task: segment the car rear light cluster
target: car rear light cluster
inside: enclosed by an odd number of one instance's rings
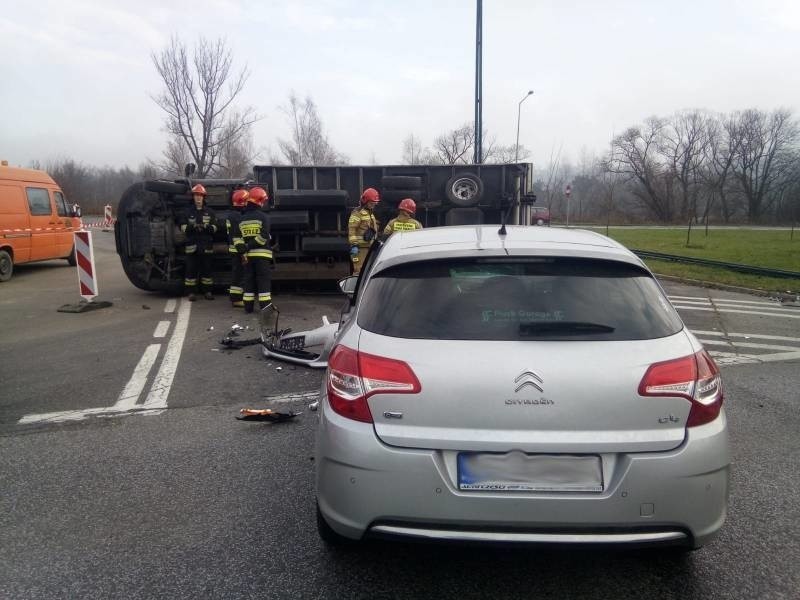
[[[639,394],[643,396],[679,396],[691,401],[691,408],[686,427],[698,426],[713,421],[719,415],[723,400],[723,392],[719,369],[711,357],[704,349],[692,355],[651,365],[645,374],[639,386]]]
[[[329,355],[327,375],[327,388],[328,400],[334,411],[343,416],[354,420],[371,423],[373,419],[367,401],[370,396],[382,393],[409,394],[420,393],[421,386],[417,378],[407,363],[399,360],[363,353],[342,345],[337,345]]]

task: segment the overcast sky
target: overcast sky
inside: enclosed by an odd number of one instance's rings
[[[289,136],[285,117],[278,109],[292,90],[315,99],[332,143],[354,163],[395,163],[401,160],[402,140],[412,131],[428,145],[438,133],[474,119],[475,0],[375,1],[338,0],[294,1],[177,0],[173,1],[0,0],[0,158],[17,165],[68,157],[93,165],[132,166],[159,156],[164,143],[163,116],[149,97],[161,88],[149,54],[163,48],[174,33],[190,43],[200,35],[226,38],[239,67],[246,64],[251,74],[241,102],[253,105],[263,117],[253,132],[265,161],[277,138]],[[614,133],[653,114],[666,115],[684,107],[728,111],[752,107],[800,109],[800,0],[484,0],[484,125],[503,144],[515,143],[518,101],[531,88],[536,93],[522,105],[520,143],[533,150],[532,160],[541,166],[561,146],[566,157],[575,159],[583,148],[601,153]]]

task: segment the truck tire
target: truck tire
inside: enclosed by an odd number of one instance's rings
[[[149,180],[145,182],[144,187],[147,191],[169,194],[182,194],[186,193],[188,188],[185,184],[168,181],[154,180]]]
[[[393,209],[397,207],[396,206],[402,199],[409,198],[413,200],[418,204],[422,201],[423,194],[422,190],[410,190],[406,189],[400,190],[391,189],[383,192],[381,196],[381,203],[391,204]]]
[[[407,176],[391,175],[382,177],[381,182],[381,188],[384,190],[401,190],[408,189],[419,190],[422,186],[422,177],[416,176]]]
[[[351,249],[347,239],[343,237],[304,237],[302,240],[302,251],[306,253],[339,254],[345,254]]]
[[[321,208],[327,207],[334,208],[343,208],[347,206],[348,202],[348,193],[343,190],[286,190],[277,192],[276,206],[288,209],[298,209]]]
[[[445,192],[448,199],[451,203],[459,207],[471,207],[476,205],[482,198],[484,189],[482,180],[476,174],[465,172],[456,174],[447,181],[445,188]]]
[[[455,208],[448,211],[445,217],[445,225],[475,225],[483,223],[483,210],[476,208]]]
[[[73,246],[69,254],[66,258],[68,265],[73,267],[77,266],[77,262],[76,253],[74,245]]]
[[[8,252],[4,250],[0,250],[0,282],[8,281],[11,277],[13,273],[13,260]]]
[[[310,222],[310,216],[308,211],[273,211],[268,214],[271,229],[308,229]]]

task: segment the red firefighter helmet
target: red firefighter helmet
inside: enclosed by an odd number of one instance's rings
[[[203,196],[204,198],[207,194],[206,190],[204,186],[200,184],[197,184],[192,187],[191,191],[192,195],[198,194]]]
[[[416,204],[414,200],[410,198],[406,198],[401,200],[398,206],[398,209],[408,212],[410,215],[414,215],[416,211]]]
[[[361,205],[371,202],[375,202],[376,203],[380,201],[380,197],[379,192],[375,189],[370,187],[365,189],[362,193],[360,200]]]
[[[249,192],[245,189],[238,189],[233,192],[232,199],[232,205],[235,207],[244,207],[249,197]]]
[[[254,203],[262,208],[268,199],[268,194],[263,188],[259,187],[253,187],[249,192],[249,197],[246,202]]]

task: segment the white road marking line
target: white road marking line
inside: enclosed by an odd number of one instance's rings
[[[166,313],[172,313],[175,311],[176,305],[177,304],[176,299],[171,299],[167,300],[166,305],[164,311]]]
[[[120,394],[113,408],[120,411],[132,409],[137,402],[142,391],[146,383],[150,371],[158,355],[161,345],[159,344],[151,344],[146,349],[139,362],[135,368],[133,374],[123,390]]]
[[[146,408],[155,409],[167,407],[167,400],[177,367],[188,327],[191,303],[183,299],[179,306],[175,326],[160,367],[150,391],[143,405]]]
[[[314,400],[318,399],[320,395],[319,389],[315,391],[299,392],[267,397],[264,401],[270,403],[284,403]]]
[[[695,335],[714,336],[720,336],[737,337],[769,340],[778,341],[787,341],[800,342],[800,338],[793,337],[744,333],[736,333],[730,332],[726,333],[717,331],[693,330],[692,331]]]
[[[725,340],[704,339],[698,338],[699,341],[705,345],[723,345],[736,348],[746,348],[770,350],[785,351],[800,351],[800,348],[793,346],[762,344],[756,343]]]
[[[160,350],[160,344],[152,344],[148,346],[136,367],[132,376],[121,393],[116,404],[110,407],[104,407],[26,415],[19,420],[18,424],[49,423],[83,420],[90,416],[107,417],[133,414],[148,415],[158,415],[167,407],[166,401],[175,373],[188,326],[191,303],[183,302],[179,307],[176,325],[152,387],[143,405],[136,404]]]
[[[157,326],[153,335],[153,337],[157,338],[161,338],[165,337],[170,325],[170,321],[160,321]]]
[[[791,314],[775,312],[768,312],[749,310],[742,310],[726,308],[720,308],[696,306],[690,306],[674,304],[675,309],[703,311],[715,311],[725,313],[734,313],[767,316],[785,318],[800,319],[800,314]]]
[[[683,305],[686,306],[697,306],[712,307],[714,306],[724,308],[742,309],[774,311],[777,313],[783,313],[786,309],[778,304],[774,304],[766,306],[747,306],[739,304],[732,304],[724,302],[699,302],[682,300],[680,301],[674,301],[673,306]]]
[[[698,297],[671,295],[667,297],[671,299],[691,301],[692,300],[708,302],[712,300],[715,302],[724,302],[740,304],[767,305],[776,305],[776,302],[768,301],[740,300],[735,299],[719,298]]]

